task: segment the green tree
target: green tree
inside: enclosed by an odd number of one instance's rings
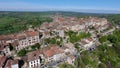
[[[107,64],[101,63],[98,65],[98,68],[107,68],[106,65]]]
[[[58,67],[61,68],[75,68],[71,65],[66,63],[61,63],[63,64],[59,64]]]
[[[27,51],[24,49],[21,50],[16,54],[21,57],[26,55]]]
[[[102,43],[107,41],[107,36],[103,36],[99,39],[100,43]]]

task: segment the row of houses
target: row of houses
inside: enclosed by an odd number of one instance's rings
[[[54,30],[52,29],[63,29],[61,30],[65,29],[63,30],[69,29],[75,31],[81,30],[87,28],[89,26],[103,26],[107,24],[108,24],[108,23],[107,19],[103,18],[92,17],[84,18],[69,17],[64,17],[64,18],[59,16],[55,16],[54,19],[56,20],[50,23],[45,23],[40,26],[40,29],[45,29],[43,28],[48,29],[46,28]]]
[[[45,48],[30,52],[25,56],[23,58],[19,59],[10,59],[7,57],[3,55],[0,55],[0,60],[1,60],[0,64],[0,68],[20,68],[21,64],[20,65],[20,60],[23,60],[24,62],[24,66],[21,68],[41,68],[43,64],[44,65],[48,65],[50,63],[59,61],[63,59],[65,59],[65,62],[68,62],[70,64],[74,64],[75,58],[75,54],[77,53],[76,49],[75,49],[73,44],[72,43],[68,43],[63,46],[61,48],[60,46],[56,44],[52,45],[49,45],[49,47],[45,47]],[[26,67],[25,65],[26,62]],[[24,58],[25,57],[27,58]]]
[[[72,61],[67,63],[73,64],[73,62],[75,59],[74,54],[72,53],[76,53],[76,48],[75,50],[74,45],[68,44],[66,45],[70,45],[72,47],[63,46],[65,47],[60,47],[57,45],[50,45],[50,47],[47,47],[36,51],[30,52],[26,55],[28,55],[28,63],[29,67],[28,65],[29,68],[40,67],[43,65],[46,65],[50,63],[60,61],[58,60],[66,59],[66,63],[68,61]],[[71,50],[72,48],[72,52]],[[72,55],[72,59],[71,57]]]
[[[19,51],[20,50],[27,47],[35,44],[40,42],[40,39],[39,32],[33,31],[27,31],[17,34],[5,35],[1,35],[0,38],[0,49],[1,53],[2,51],[6,54],[10,54],[10,45],[15,48],[15,50]]]
[[[95,40],[91,38],[87,38],[83,39],[79,42],[78,43],[80,48],[84,49],[85,50],[90,50],[94,49],[97,45],[96,44],[96,40]]]
[[[76,58],[75,55],[77,54],[77,50],[74,45],[75,44],[69,43],[65,43],[62,47],[58,45],[54,44],[55,45],[49,45],[49,47],[46,47],[36,51],[29,52],[27,55],[28,59],[27,58],[28,67],[31,68],[36,68],[34,67],[38,68],[42,66],[44,67],[45,65],[49,65],[51,63],[59,61],[63,59],[64,59],[64,62],[66,62],[70,64],[73,64],[74,66],[74,62]],[[78,42],[79,45],[78,46],[83,49],[86,50],[94,49],[96,46],[96,41],[91,38],[88,38],[84,39],[82,41]]]
[[[77,50],[74,45],[75,44],[69,43],[67,43],[62,46],[62,47],[56,44],[52,45],[49,45],[49,47],[45,47],[41,49],[34,51],[30,52],[25,56],[28,58],[24,59],[21,59],[25,61],[23,62],[28,63],[25,65],[27,66],[22,68],[41,68],[43,66],[44,68],[44,66],[49,64],[50,63],[56,62],[61,60],[64,59],[65,59],[64,62],[66,62],[70,64],[74,64],[75,58],[76,58],[75,55],[77,54]],[[6,68],[19,68],[20,65],[19,64],[18,60],[10,60],[6,61],[6,56],[1,56],[3,57],[0,57],[2,61],[0,64],[1,64],[1,67],[2,68],[2,66],[4,66]],[[85,39],[81,40],[83,41],[78,42],[79,44],[78,46],[83,48],[87,50],[93,47],[94,47],[95,43],[95,41],[91,38],[87,38]],[[4,65],[2,64],[6,64]]]
[[[3,55],[0,55],[0,68],[20,68],[19,64],[19,60],[17,59],[11,59]]]
[[[65,17],[65,18],[58,16],[57,15],[54,19],[54,21],[50,23],[44,23],[38,28],[31,29],[28,31],[22,31],[24,32],[8,35],[1,35],[0,38],[0,52],[2,52],[7,56],[11,54],[10,47],[12,46],[14,47],[16,51],[18,51],[22,49],[36,44],[36,43],[40,43],[43,39],[48,38],[53,38],[57,36],[58,36],[64,39],[64,37],[68,37],[65,34],[65,32],[71,30],[75,32],[82,32],[80,31],[90,32],[94,33],[94,30],[93,32],[88,29],[92,27],[93,27],[100,32],[108,28],[109,26],[109,24],[105,18],[90,17],[86,18],[80,18],[80,19],[73,17]],[[75,59],[75,56],[73,55],[76,55],[76,49],[73,44],[68,42],[64,42],[63,45],[65,45],[61,47],[58,45],[50,45],[47,47],[45,47],[36,51],[29,52],[25,61],[27,63],[25,68],[27,67],[30,68],[39,68],[43,65],[48,65],[50,63],[58,61],[63,59],[70,64],[74,64],[73,63]],[[87,50],[91,49],[95,47],[95,43],[96,43],[95,39],[91,38],[85,38],[87,39],[82,39],[79,43],[78,41],[79,46],[78,44],[79,47],[84,49]],[[14,68],[16,68],[20,65],[17,63],[14,65],[10,63],[12,63],[15,61],[11,60],[6,62],[2,62],[5,63],[4,67],[8,62],[12,65],[9,67]]]
[[[53,37],[57,35],[61,37],[65,37],[65,35],[66,37],[65,32],[71,30],[75,32],[83,32],[81,31],[89,32],[90,30],[89,29],[93,27],[94,29],[100,33],[102,31],[110,27],[110,23],[106,20],[108,19],[102,18],[93,17],[83,18],[69,17],[56,16],[52,18],[54,18],[54,21],[50,23],[46,23],[48,22],[42,24],[39,28],[35,28],[40,32],[42,32],[44,36],[42,37],[44,38],[48,38]],[[53,33],[52,35],[50,34]]]
[[[56,16],[54,17],[54,21],[50,23],[46,23],[48,22],[42,24],[39,28],[34,28],[38,31],[34,31],[34,29],[32,29],[28,31],[22,31],[24,32],[8,35],[0,35],[0,51],[3,51],[4,53],[9,55],[10,53],[10,48],[9,50],[10,46],[8,45],[13,45],[11,46],[15,47],[15,49],[19,51],[20,50],[27,47],[35,44],[40,42],[43,39],[48,38],[52,38],[58,36],[63,38],[66,37],[65,32],[71,30],[77,32],[85,31],[86,32],[90,32],[89,27],[95,27],[93,28],[99,31],[97,32],[100,32],[108,28],[110,24],[107,21],[107,19],[103,18],[92,17],[84,18],[67,17]]]

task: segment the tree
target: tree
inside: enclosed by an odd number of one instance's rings
[[[99,39],[100,43],[102,43],[107,41],[107,36],[103,36]]]
[[[101,63],[98,65],[98,68],[107,68],[106,65],[107,64]]]
[[[35,50],[40,48],[42,46],[38,43],[36,44],[32,46],[31,45],[32,50]]]
[[[56,39],[55,38],[51,38],[50,40],[49,38],[49,43],[52,44],[56,44]]]
[[[79,53],[80,49],[79,44],[77,42],[74,46],[77,50]]]
[[[77,32],[69,31],[65,33],[69,36],[70,39],[70,42],[73,43],[77,42],[84,38],[88,38],[92,35],[90,33],[82,32],[81,31],[78,35]]]
[[[25,12],[21,13],[17,12],[13,13],[14,12],[9,12],[6,14],[3,13],[5,12],[0,12],[0,17],[1,15],[0,22],[0,34],[9,34],[18,32],[29,28],[26,26],[32,25],[34,27],[40,26],[42,23],[47,22],[51,22],[54,20],[52,18],[44,16],[43,18],[43,14],[39,13],[29,13],[27,12],[23,13]]]
[[[21,57],[26,55],[27,51],[24,49],[23,49],[19,51],[17,55]]]
[[[66,63],[61,63],[63,64],[59,64],[58,67],[61,68],[75,68],[71,65]]]

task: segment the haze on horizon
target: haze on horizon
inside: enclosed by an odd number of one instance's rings
[[[120,13],[120,0],[75,0],[77,1],[73,0],[0,0],[0,11],[69,11],[82,12],[86,12],[101,13]]]

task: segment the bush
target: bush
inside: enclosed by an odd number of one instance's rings
[[[27,52],[25,49],[21,49],[23,50],[21,50],[16,54],[20,57],[25,56]]]
[[[100,43],[103,43],[107,41],[107,36],[103,36],[99,39]]]
[[[101,63],[98,65],[98,68],[107,68],[106,65],[107,64]]]
[[[36,44],[32,46],[31,45],[32,50],[35,50],[40,48],[42,46],[38,43]]]
[[[70,42],[73,43],[77,42],[84,38],[87,38],[91,36],[91,34],[89,33],[82,32],[78,34],[77,33],[72,31],[68,31],[67,34],[67,36],[68,34],[70,38]]]
[[[74,68],[72,65],[65,63],[58,65],[59,68]]]

